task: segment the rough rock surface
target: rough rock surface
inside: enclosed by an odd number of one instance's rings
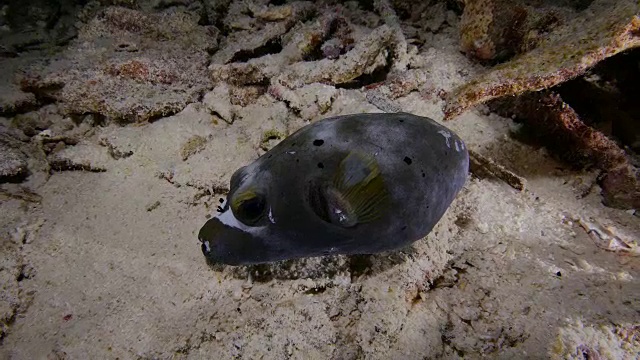
[[[520,94],[525,92],[546,89],[583,74],[586,70],[602,60],[626,50],[640,45],[640,19],[639,15],[640,7],[634,0],[595,0],[589,7],[573,19],[555,29],[532,50],[507,62],[498,65],[469,81],[455,88],[448,96],[444,111],[447,119],[451,119],[471,107],[495,98]]]
[[[27,171],[27,157],[17,149],[14,148],[0,139],[0,181],[5,179],[16,178],[26,175]]]
[[[210,84],[206,72],[209,51],[216,49],[218,31],[214,26],[198,26],[198,15],[172,7],[160,13],[147,13],[122,7],[108,7],[100,12],[86,24],[80,28],[78,37],[61,56],[41,69],[33,69],[26,74],[21,82],[23,90],[35,93],[56,100],[68,114],[96,113],[118,122],[139,122],[178,112],[189,103],[196,101]]]
[[[614,141],[601,132],[585,124],[580,118],[574,109],[568,104],[556,93],[545,91],[502,100],[499,106],[507,116],[513,115],[525,121],[527,125],[537,138],[555,153],[568,162],[579,166],[594,165],[605,171],[601,181],[603,200],[606,205],[626,209],[640,208],[640,173],[629,155]]]

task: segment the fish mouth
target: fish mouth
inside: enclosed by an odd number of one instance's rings
[[[210,219],[203,225],[198,234],[198,238],[201,244],[201,250],[208,262],[215,264],[238,265],[244,265],[264,262],[269,261],[268,256],[268,247],[262,239],[243,227],[235,218],[230,210]]]
[[[199,234],[199,237],[198,238],[201,243],[201,249],[204,256],[209,257],[209,256],[211,253],[211,247],[209,241],[210,240],[203,239]],[[199,231],[202,232],[202,229]]]
[[[208,220],[201,228],[198,234],[198,239],[201,244],[201,250],[203,254],[207,259],[209,261],[213,263],[228,263],[221,255],[225,253],[224,244],[231,235],[227,234],[229,230],[225,229],[225,225],[216,217],[215,217]]]

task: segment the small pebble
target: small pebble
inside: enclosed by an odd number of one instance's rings
[[[478,231],[482,234],[487,234],[489,231],[489,225],[486,223],[478,223],[477,226]]]

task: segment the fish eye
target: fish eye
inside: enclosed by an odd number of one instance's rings
[[[266,198],[262,195],[251,191],[247,191],[234,196],[232,203],[232,209],[233,213],[237,219],[246,225],[251,226],[256,226],[264,216],[266,208]]]

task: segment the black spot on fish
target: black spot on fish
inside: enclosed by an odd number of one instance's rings
[[[399,119],[399,122],[402,122],[400,123],[404,122],[404,119]]]
[[[407,226],[406,225],[402,227],[401,230],[402,231],[406,230],[407,228]]]
[[[324,168],[324,164],[321,162],[320,162],[317,164],[318,168],[322,169]]]
[[[313,145],[316,146],[322,146],[324,144],[324,140],[322,139],[317,139],[313,141]]]
[[[423,178],[427,176],[426,175],[424,171],[422,169],[422,174],[421,174]]]
[[[412,159],[407,156],[404,156],[406,157],[402,160],[408,165],[411,165],[412,161]]]
[[[224,198],[219,198],[219,203],[224,203]]]
[[[299,159],[296,159],[296,163],[299,163]]]

